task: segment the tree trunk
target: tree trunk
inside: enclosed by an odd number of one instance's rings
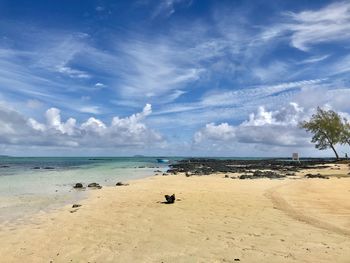
[[[333,145],[334,144],[330,144],[330,146],[334,152],[336,156],[336,159],[339,160],[339,156]]]
[[[334,152],[336,156],[336,160],[339,160],[339,156],[336,150],[335,151],[335,147],[334,147],[332,142],[327,134],[323,132],[323,133],[327,140],[330,145],[330,146]]]

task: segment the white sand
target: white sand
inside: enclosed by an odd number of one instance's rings
[[[223,179],[223,175],[196,177],[181,176],[158,176],[130,182],[129,186],[111,187],[93,191],[89,198],[81,202],[82,206],[72,213],[74,209],[67,207],[58,212],[40,215],[25,224],[0,226],[0,262],[165,262],[234,262],[236,258],[243,262],[350,262],[350,178],[279,180],[260,179],[256,180]],[[164,194],[174,194],[182,200],[170,205],[162,204]],[[335,171],[342,176],[348,173],[348,166],[341,165],[341,170],[326,169],[321,172],[330,174]]]

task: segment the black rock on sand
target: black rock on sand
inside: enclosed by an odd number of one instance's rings
[[[75,188],[83,188],[83,184],[81,183],[77,183],[72,187]]]
[[[171,195],[172,196],[168,195],[165,195],[166,202],[164,203],[169,204],[173,204],[175,202],[176,198],[175,199],[175,194]]]
[[[89,189],[90,188],[95,188],[100,189],[103,187],[101,186],[97,183],[92,183],[88,184]]]

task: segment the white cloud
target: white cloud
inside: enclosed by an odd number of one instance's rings
[[[261,34],[261,38],[267,40],[275,38],[280,36],[289,35],[291,44],[294,47],[304,51],[308,51],[313,46],[317,44],[331,42],[348,41],[350,38],[350,4],[347,0],[343,2],[336,2],[317,10],[302,11],[297,13],[295,12],[289,12],[284,14],[284,17],[289,20],[271,27]]]
[[[162,0],[164,1],[159,1],[159,3],[155,10],[154,11],[152,17],[154,18],[158,16],[161,16],[168,17],[175,13],[176,7],[177,5],[182,4],[186,5],[187,7],[191,5],[193,0]]]
[[[324,55],[320,56],[313,56],[309,58],[303,60],[297,63],[300,64],[310,64],[320,62],[324,60],[325,60],[331,56],[329,55]]]
[[[57,66],[56,69],[59,72],[68,75],[69,77],[76,78],[90,78],[90,75],[83,71],[75,69],[72,69],[71,67],[60,65],[62,66]]]
[[[101,114],[101,112],[100,107],[96,106],[81,106],[83,107],[79,107],[78,110],[79,112],[86,113],[97,114]]]
[[[259,107],[257,113],[250,113],[249,120],[242,123],[241,126],[253,126],[276,125],[287,126],[289,125],[296,126],[301,119],[301,115],[304,114],[304,109],[300,107],[297,103],[292,102],[287,106],[275,111],[266,111],[264,107]]]
[[[87,148],[91,147],[98,148],[125,147],[134,147],[152,145],[161,145],[164,141],[161,135],[153,130],[147,127],[142,121],[153,112],[151,106],[149,103],[144,107],[143,111],[124,118],[114,117],[109,127],[101,120],[91,117],[85,122],[79,125],[75,119],[69,117],[67,121],[62,121],[59,108],[49,108],[45,113],[46,123],[41,123],[32,118],[27,119],[15,110],[6,108],[0,105],[0,130],[2,131],[0,135],[0,144],[5,145],[28,145],[43,146],[74,147],[79,146],[83,148]]]
[[[235,128],[231,126],[227,123],[222,123],[218,125],[216,125],[213,123],[208,123],[204,128],[199,131],[195,133],[194,138],[195,143],[199,143],[204,140],[206,139],[215,140],[222,140],[224,141],[233,139],[235,136]]]
[[[100,82],[97,82],[95,85],[96,88],[102,88],[106,87],[106,85]]]
[[[119,47],[121,52],[119,60],[115,65],[117,68],[116,76],[117,76],[114,86],[119,87],[117,91],[122,98],[127,100],[131,98],[138,101],[150,100],[160,104],[176,99],[184,94],[185,90],[182,90],[183,87],[191,88],[188,84],[199,80],[204,71],[196,62],[190,54],[185,55],[187,49],[166,39],[154,40],[150,42],[137,39],[129,42],[126,42]]]
[[[259,107],[258,112],[250,114],[249,119],[236,126],[233,126],[226,123],[222,123],[218,125],[212,123],[208,124],[202,129],[195,133],[194,137],[194,141],[196,144],[208,141],[217,141],[223,143],[231,143],[236,142],[240,143],[259,144],[281,146],[310,146],[309,142],[309,138],[304,131],[298,128],[298,123],[309,115],[297,103],[291,103],[287,106],[275,111],[268,111],[263,107]]]
[[[91,133],[95,133],[101,135],[106,131],[107,127],[103,122],[93,117],[90,117],[88,120],[81,125],[81,129],[86,132]]]

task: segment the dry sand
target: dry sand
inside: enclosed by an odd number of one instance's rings
[[[130,182],[130,186],[112,187],[91,191],[89,198],[81,202],[82,206],[77,209],[66,207],[57,212],[39,215],[25,223],[5,225],[0,225],[0,262],[160,262],[247,262],[350,262],[350,178],[312,179],[297,179],[271,180],[267,179],[249,180],[242,180],[226,178],[222,175],[191,177],[177,176],[157,176]],[[324,174],[344,175],[349,173],[348,166],[342,164],[334,169],[320,170]],[[162,204],[164,194],[173,194],[181,200],[173,204]]]

